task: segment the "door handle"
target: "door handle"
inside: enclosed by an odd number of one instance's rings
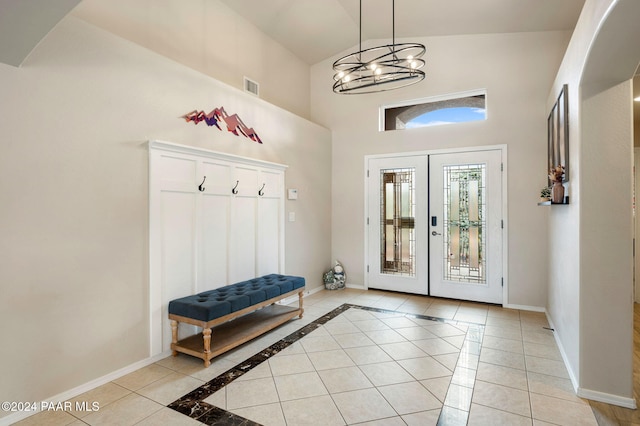
[[[439,233],[434,230],[434,232],[433,230],[431,234],[432,236],[443,235]]]

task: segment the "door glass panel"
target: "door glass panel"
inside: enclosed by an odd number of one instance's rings
[[[484,255],[486,251],[486,243],[483,236],[486,225],[484,214],[486,209],[485,196],[486,168],[485,164],[469,164],[465,165],[444,166],[444,236],[443,240],[444,248],[443,270],[444,274],[443,279],[451,281],[486,284],[486,265]]]
[[[415,219],[415,168],[404,168],[402,169],[385,169],[380,171],[381,175],[380,206],[381,212],[380,237],[381,273],[415,277],[415,231],[414,227]]]

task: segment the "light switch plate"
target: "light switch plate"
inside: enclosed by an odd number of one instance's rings
[[[288,199],[290,200],[294,200],[298,199],[298,190],[296,189],[288,189]]]

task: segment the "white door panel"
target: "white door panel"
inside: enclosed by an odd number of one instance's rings
[[[428,294],[428,258],[426,234],[427,228],[426,220],[427,214],[427,161],[425,156],[395,158],[371,159],[368,164],[369,176],[368,211],[368,244],[369,262],[368,287],[420,294]]]
[[[501,150],[430,155],[430,294],[436,296],[493,303],[502,303],[502,251]]]

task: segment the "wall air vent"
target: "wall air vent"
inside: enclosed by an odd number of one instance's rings
[[[259,83],[250,79],[249,78],[245,76],[244,79],[244,91],[252,94],[256,96],[259,96]]]

